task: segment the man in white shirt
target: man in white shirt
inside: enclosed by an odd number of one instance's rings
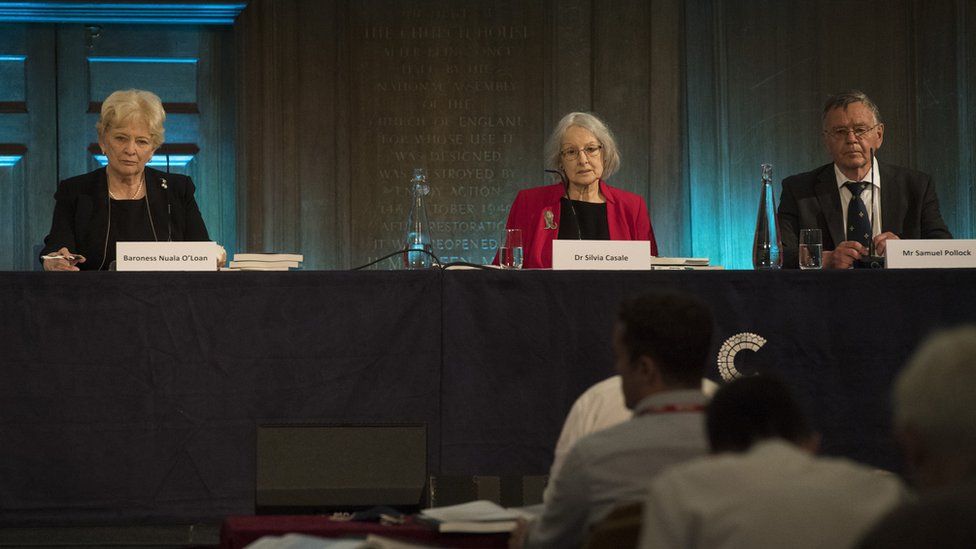
[[[939,210],[937,195],[930,176],[910,169],[878,162],[876,155],[883,142],[885,128],[878,108],[862,91],[852,90],[831,96],[824,105],[822,123],[823,142],[834,161],[809,172],[788,177],[784,180],[778,214],[784,268],[798,267],[798,234],[801,229],[820,229],[823,247],[823,267],[847,269],[871,255],[884,256],[887,240],[900,238],[923,239],[952,238]]]
[[[785,385],[768,377],[751,377],[734,381],[718,390],[709,405],[705,419],[713,455],[675,466],[653,480],[645,503],[640,540],[641,548],[732,548],[787,547],[794,549],[851,547],[881,517],[906,497],[901,481],[893,474],[873,470],[845,459],[812,456],[817,442]]]
[[[557,476],[568,453],[579,440],[590,434],[624,422],[632,417],[632,411],[625,406],[621,384],[621,377],[616,375],[592,385],[575,401],[566,418],[554,451],[554,459],[550,469],[549,478],[553,479]],[[548,501],[551,493],[551,483],[544,492],[544,501]]]
[[[513,535],[511,547],[578,547],[591,526],[617,505],[642,499],[648,480],[667,466],[704,454],[706,448],[703,425],[704,396],[700,391],[702,373],[709,351],[713,327],[710,310],[699,299],[679,294],[653,294],[624,302],[614,328],[612,348],[626,406],[635,413],[632,419],[582,438],[570,451],[561,469],[552,482],[551,495],[540,518],[529,525],[523,524]]]

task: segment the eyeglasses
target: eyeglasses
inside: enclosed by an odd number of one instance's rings
[[[569,161],[576,160],[581,152],[585,154],[587,158],[595,158],[599,157],[601,153],[602,145],[590,145],[582,149],[570,148],[560,151],[561,158]]]
[[[851,128],[845,127],[840,127],[829,130],[824,130],[824,134],[838,141],[846,139],[849,133],[853,132],[856,139],[862,139],[867,133],[881,125],[881,123],[878,123],[871,127],[861,126],[856,126]]]

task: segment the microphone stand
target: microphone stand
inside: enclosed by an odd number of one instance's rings
[[[871,166],[869,174],[870,199],[870,205],[869,221],[871,225],[871,235],[868,248],[869,253],[867,257],[859,260],[854,263],[854,268],[883,269],[886,265],[886,257],[876,255],[873,231],[875,216],[876,215],[874,201],[874,185],[873,176],[875,168],[875,160],[874,149],[870,147],[869,152],[871,162]]]
[[[574,218],[578,240],[583,240],[578,216],[569,193],[569,182],[565,175],[562,171],[556,170],[545,169],[544,172],[555,174],[559,176],[564,188],[565,197],[567,200]]]

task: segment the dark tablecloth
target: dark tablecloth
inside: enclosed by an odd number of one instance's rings
[[[917,343],[933,329],[976,319],[976,270],[946,271],[758,272],[561,272],[539,271],[202,273],[0,273],[0,525],[196,520],[253,512],[255,427],[264,423],[427,423],[429,472],[447,475],[533,475],[547,472],[558,431],[572,401],[589,385],[612,374],[609,340],[619,300],[652,289],[680,289],[702,296],[714,307],[718,327],[708,375],[718,379],[721,343],[763,338],[761,349],[739,351],[734,363],[741,372],[776,371],[788,381],[823,434],[823,450],[898,471],[901,462],[889,434],[889,389],[892,379]]]

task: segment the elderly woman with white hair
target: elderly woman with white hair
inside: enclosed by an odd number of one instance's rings
[[[561,183],[519,191],[508,215],[507,229],[521,229],[523,237],[524,268],[552,268],[552,240],[558,239],[615,240],[650,240],[651,255],[657,255],[657,248],[646,204],[641,196],[609,186],[606,181],[620,166],[620,155],[610,130],[600,119],[590,113],[574,112],[563,117],[552,133],[545,147],[546,166],[549,171],[558,171]]]
[[[195,187],[189,177],[157,171],[145,166],[164,140],[164,122],[166,115],[159,97],[151,92],[133,89],[113,92],[103,103],[99,120],[96,125],[99,146],[108,159],[108,166],[59,182],[51,230],[46,238],[41,260],[46,271],[108,270],[114,261],[116,243],[122,241],[206,241],[211,240],[194,197]]]

